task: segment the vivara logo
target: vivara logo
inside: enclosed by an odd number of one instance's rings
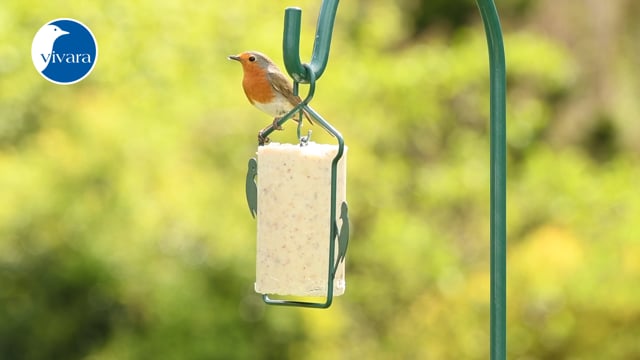
[[[66,18],[62,18],[51,21],[40,28],[33,39],[31,52],[33,64],[38,72],[46,79],[57,84],[73,84],[85,78],[94,68],[98,54],[97,43],[93,34],[86,26],[77,20]]]

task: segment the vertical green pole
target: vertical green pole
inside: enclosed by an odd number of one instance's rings
[[[485,26],[489,53],[490,77],[490,194],[491,201],[490,208],[490,276],[491,280],[490,303],[490,351],[492,360],[506,359],[506,216],[506,70],[504,48],[500,23],[497,11],[493,0],[476,0]]]

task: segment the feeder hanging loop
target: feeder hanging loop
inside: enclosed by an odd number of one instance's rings
[[[285,10],[285,14],[283,44],[283,50],[285,67],[292,78],[298,82],[303,83],[310,83],[310,72],[313,72],[316,80],[320,78],[326,67],[328,60],[333,28],[339,0],[323,0],[317,23],[316,33],[310,65],[310,70],[306,69],[301,62],[299,52],[301,21],[301,9],[296,7],[290,7]]]

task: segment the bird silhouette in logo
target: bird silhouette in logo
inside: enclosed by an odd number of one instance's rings
[[[257,173],[257,162],[255,158],[251,158],[248,163],[248,169],[246,179],[246,196],[248,205],[252,216],[255,218],[257,213],[257,186],[255,180]]]
[[[350,233],[349,226],[348,211],[348,207],[346,202],[342,202],[341,206],[340,219],[342,220],[342,224],[340,230],[338,231],[336,222],[334,222],[335,229],[338,242],[338,251],[337,260],[335,264],[334,271],[334,276],[339,264],[345,260],[349,239]]]
[[[52,53],[55,41],[60,37],[69,34],[69,32],[63,30],[55,25],[48,24],[43,26],[36,34],[33,41],[31,54],[34,65],[39,72],[41,72],[46,69],[50,62],[52,57]]]

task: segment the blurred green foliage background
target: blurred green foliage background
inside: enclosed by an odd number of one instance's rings
[[[343,133],[349,149],[348,195],[353,230],[347,261],[347,293],[326,310],[267,307],[253,291],[255,264],[255,224],[243,200],[246,160],[256,152],[256,133],[272,120],[249,105],[241,90],[241,68],[225,56],[252,49],[265,52],[281,65],[282,11],[287,6],[303,7],[302,60],[309,59],[320,0],[206,2],[154,1],[44,2],[10,0],[0,3],[0,359],[487,359],[489,343],[489,271],[488,66],[485,35],[473,0],[342,1],[339,7],[328,68],[319,82],[312,106]],[[640,359],[640,190],[640,106],[640,48],[639,3],[629,0],[605,1],[498,0],[505,36],[508,72],[508,349],[511,359]],[[34,69],[28,54],[34,34],[44,23],[59,17],[75,18],[90,26],[98,41],[99,57],[93,73],[79,84],[64,87],[47,82]],[[272,135],[273,141],[295,141],[294,125],[287,124],[284,132]],[[318,128],[313,128],[315,141],[332,141]]]

